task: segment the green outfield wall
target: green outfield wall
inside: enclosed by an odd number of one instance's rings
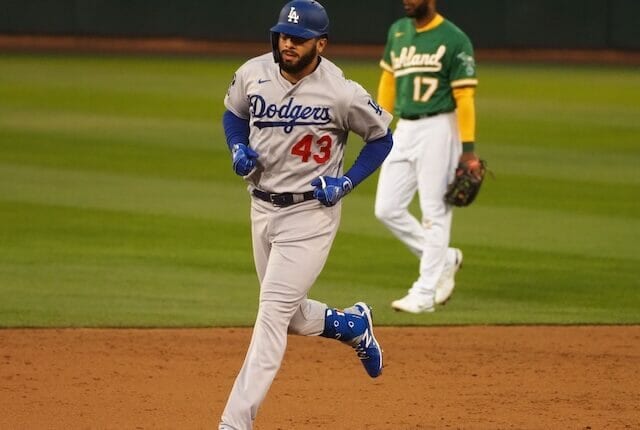
[[[252,42],[266,40],[268,28],[275,22],[279,9],[285,1],[245,0],[241,2],[186,0],[0,0],[0,34],[11,34],[150,37],[179,37],[209,40]],[[455,22],[469,34],[478,48],[524,48],[613,49],[640,50],[640,0],[440,0],[438,4],[442,13]],[[387,26],[402,14],[401,0],[323,0],[332,20],[331,36],[334,43],[364,43],[378,44],[384,41]]]

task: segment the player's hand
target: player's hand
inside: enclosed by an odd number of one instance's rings
[[[473,152],[468,152],[462,154],[459,161],[460,165],[462,165],[479,179],[482,176],[484,168],[479,157]]]
[[[240,176],[246,176],[255,168],[259,154],[246,145],[244,144],[234,144],[232,148],[233,165],[233,169],[236,174]]]
[[[323,204],[326,206],[334,206],[336,203],[353,189],[352,181],[346,176],[338,177],[340,178],[325,176],[320,176],[311,182],[311,185],[315,187],[314,192],[314,198],[318,199]]]

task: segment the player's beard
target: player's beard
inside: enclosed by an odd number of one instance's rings
[[[313,62],[318,54],[317,46],[314,45],[310,51],[306,54],[299,57],[298,61],[295,63],[286,63],[282,58],[282,51],[281,56],[280,67],[284,72],[292,74],[296,74],[300,72]]]
[[[427,17],[429,13],[429,6],[427,1],[424,1],[414,9],[410,11],[405,12],[407,17],[414,18],[418,20],[423,19]]]

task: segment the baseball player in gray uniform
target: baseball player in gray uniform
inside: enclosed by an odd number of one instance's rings
[[[222,119],[227,142],[231,150],[234,171],[246,180],[251,198],[253,256],[260,286],[259,308],[251,340],[244,363],[235,381],[222,416],[219,429],[243,430],[252,428],[257,412],[280,366],[285,352],[288,333],[309,336],[322,336],[337,339],[353,347],[370,377],[378,377],[382,370],[382,351],[374,335],[370,307],[362,301],[342,311],[307,298],[308,292],[323,268],[340,222],[341,199],[378,168],[391,149],[390,114],[379,107],[359,84],[345,78],[339,68],[320,55],[327,45],[329,21],[325,10],[318,2],[310,0],[293,0],[283,7],[276,25],[271,28],[272,52],[249,60],[236,71],[224,101],[226,110]],[[343,175],[343,157],[349,131],[355,132],[366,142],[353,165]]]

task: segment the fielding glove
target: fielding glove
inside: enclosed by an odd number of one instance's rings
[[[446,192],[444,198],[447,203],[454,206],[462,207],[470,205],[475,199],[479,192],[487,170],[486,165],[486,161],[481,159],[476,159],[464,163],[460,163],[456,170],[455,176],[453,182],[449,184]]]
[[[311,185],[315,187],[314,192],[314,197],[326,206],[334,206],[336,203],[353,189],[353,185],[351,179],[346,176],[338,177],[340,178],[325,176],[320,176],[311,182]]]
[[[239,144],[234,144],[232,148],[233,165],[233,169],[236,174],[240,176],[246,176],[255,168],[259,154],[246,145],[241,143]]]

